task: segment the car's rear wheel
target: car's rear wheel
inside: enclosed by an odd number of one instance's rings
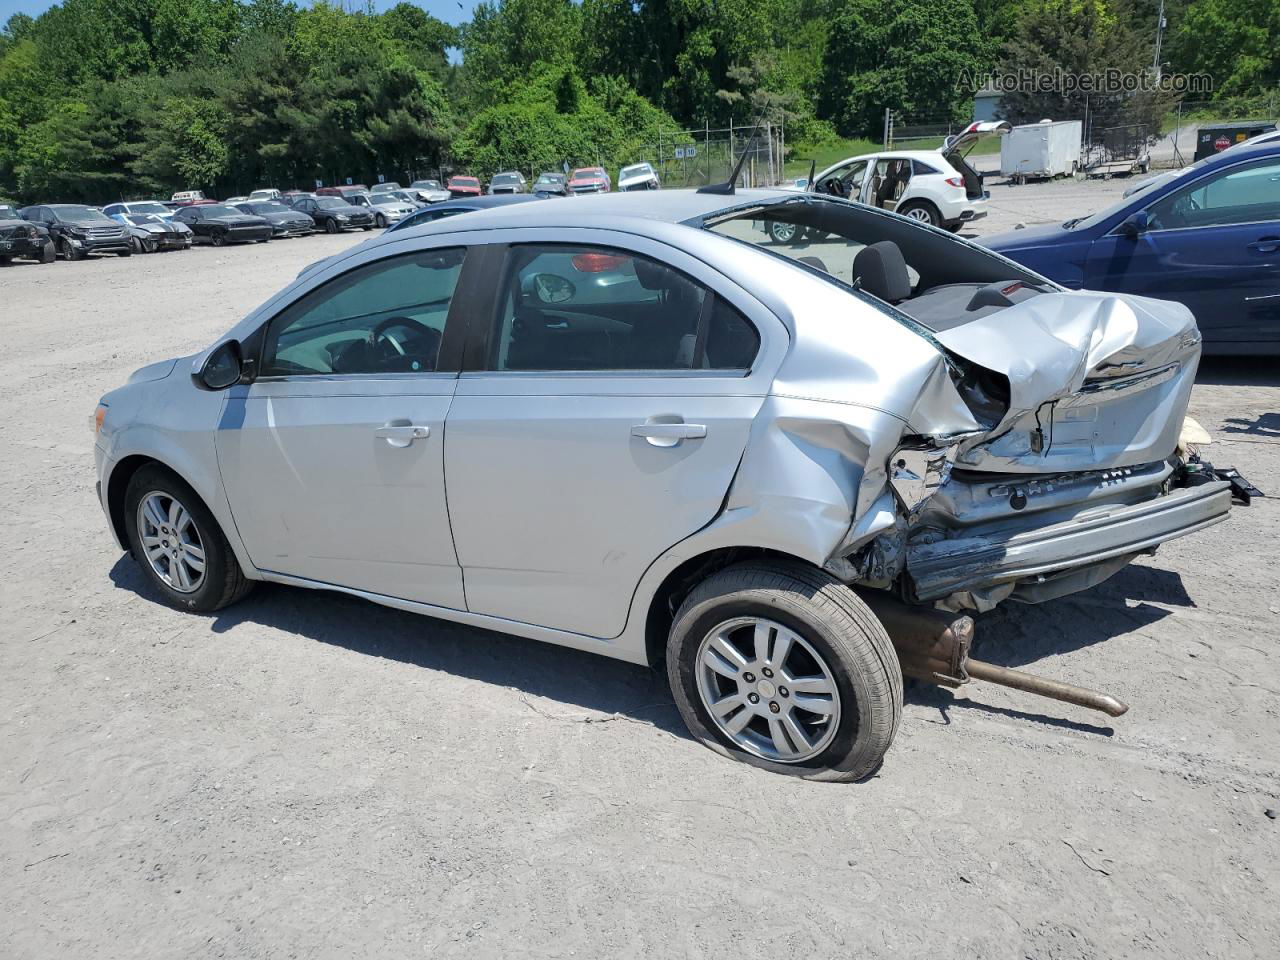
[[[776,772],[824,781],[855,781],[876,771],[896,732],[902,708],[902,676],[897,657],[884,628],[852,590],[820,570],[798,563],[749,563],[728,568],[708,578],[691,592],[676,614],[667,645],[668,676],[677,705],[692,734],[705,745],[722,755]]]
[[[254,584],[245,577],[216,520],[192,488],[173,473],[158,466],[144,466],[132,476],[125,493],[124,513],[130,550],[150,581],[158,588],[167,603],[180,609],[207,612],[229,605],[247,594]]]
[[[797,234],[798,229],[796,225],[779,221],[770,221],[768,227],[768,234],[773,243],[788,244],[793,242]]]
[[[935,227],[941,224],[941,215],[934,205],[925,201],[912,201],[905,204],[896,211],[900,214],[909,218]]]

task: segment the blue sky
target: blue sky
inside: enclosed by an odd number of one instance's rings
[[[462,0],[461,9],[457,0],[410,0],[437,18],[451,24],[456,24],[469,17],[476,0]],[[34,17],[53,5],[52,0],[0,0],[0,26],[15,13],[25,13]],[[375,0],[375,8],[382,10],[395,5],[396,0]]]

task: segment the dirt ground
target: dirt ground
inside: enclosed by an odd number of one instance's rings
[[[979,620],[979,657],[1111,691],[1132,706],[1118,721],[995,687],[909,688],[902,729],[879,776],[859,786],[814,785],[727,762],[688,739],[660,676],[605,659],[404,614],[336,595],[267,586],[217,616],[183,615],[160,605],[113,543],[94,495],[89,419],[97,399],[139,365],[201,348],[311,261],[360,239],[322,236],[249,247],[0,269],[1,383],[0,446],[0,958],[611,957],[1275,958],[1280,955],[1280,825],[1264,811],[1280,809],[1279,508],[1264,499],[1204,533],[1171,544],[1092,591],[1037,607],[1009,607]],[[1216,437],[1211,459],[1239,467],[1264,490],[1280,493],[1280,375],[1273,360],[1205,364],[1191,411]],[[1080,215],[1123,189],[1117,182],[992,189],[1004,225]]]

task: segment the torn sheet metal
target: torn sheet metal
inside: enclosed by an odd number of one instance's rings
[[[1009,378],[1009,411],[988,435],[962,442],[957,465],[971,469],[1036,473],[1109,468],[1151,462],[1168,456],[1175,449],[1198,363],[1200,338],[1191,312],[1180,304],[1138,297],[1086,292],[1067,292],[1042,295],[937,334],[937,340],[953,353]]]

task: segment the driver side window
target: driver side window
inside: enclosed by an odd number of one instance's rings
[[[414,252],[361,266],[311,292],[271,321],[264,344],[262,376],[285,376],[432,372],[436,367],[445,323],[465,255],[464,247]]]
[[[1153,203],[1148,209],[1150,229],[1161,230],[1242,224],[1280,220],[1280,161],[1268,160],[1241,168],[1237,167],[1218,175],[1204,178]]]
[[[816,191],[852,200],[858,200],[868,163],[865,158],[841,166],[820,180],[815,186]]]

